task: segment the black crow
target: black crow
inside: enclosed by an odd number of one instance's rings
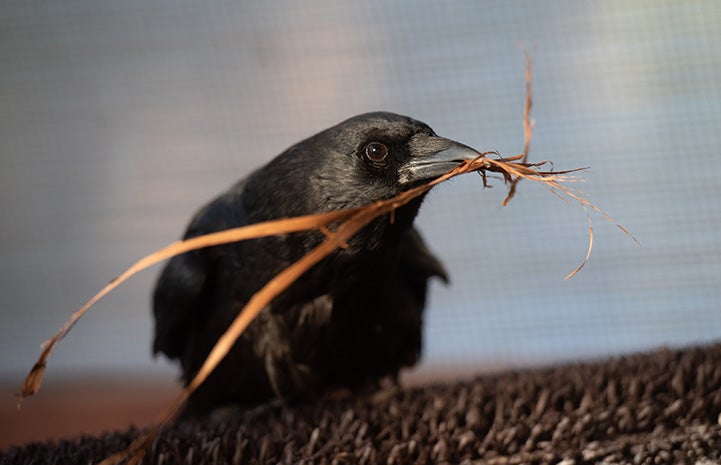
[[[362,388],[417,362],[421,348],[422,318],[428,279],[435,276],[447,281],[446,272],[412,225],[422,201],[421,196],[396,211],[392,223],[387,215],[375,220],[348,241],[348,248],[339,249],[318,264],[263,310],[208,379],[190,398],[185,413],[198,416],[225,404],[253,406],[275,398],[286,399],[315,396],[332,387]],[[476,158],[480,154],[465,145],[437,136],[427,124],[394,113],[378,112],[356,116],[296,144],[201,209],[190,222],[185,238],[263,221],[362,206],[376,200],[390,198],[414,186],[440,176],[464,160]],[[216,342],[249,299],[265,283],[325,239],[319,231],[281,235],[198,250],[173,258],[161,273],[154,294],[155,337],[153,349],[181,362],[183,382],[189,383]]]

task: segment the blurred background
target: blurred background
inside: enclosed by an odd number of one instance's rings
[[[1,444],[149,422],[177,390],[175,366],[150,356],[152,325],[149,298],[159,266],[137,276],[93,308],[59,347],[49,365],[43,390],[17,413],[13,396],[39,353],[39,347],[87,298],[140,257],[178,238],[195,210],[240,178],[296,142],[357,113],[390,110],[425,121],[441,135],[508,156],[523,149],[524,47],[534,58],[534,131],[531,160],[552,160],[557,169],[591,166],[577,187],[640,240],[641,247],[600,216],[592,214],[596,242],[589,264],[568,282],[563,279],[585,256],[589,228],[582,208],[564,203],[539,186],[523,182],[515,199],[503,208],[504,186],[483,190],[479,176],[460,177],[433,190],[417,221],[431,248],[444,260],[453,280],[449,287],[434,283],[426,315],[424,360],[414,373],[419,377],[598,358],[667,346],[700,344],[721,340],[721,83],[721,2],[700,2],[503,2],[322,2],[194,2],[66,0],[62,2],[3,1],[0,7],[0,324]],[[123,411],[117,419],[105,411],[110,404]],[[84,412],[95,421],[74,426]]]

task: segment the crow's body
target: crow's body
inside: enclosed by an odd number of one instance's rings
[[[387,216],[377,219],[348,241],[348,248],[339,249],[311,269],[258,316],[203,385],[189,399],[187,414],[200,415],[225,404],[255,405],[271,399],[315,395],[332,386],[359,388],[387,375],[396,376],[401,367],[413,365],[420,356],[422,321],[428,279],[435,275],[447,280],[442,264],[430,253],[412,223],[422,202],[421,197],[396,211],[393,224]],[[425,124],[390,112],[359,115],[295,145],[203,208],[190,223],[185,238],[268,220],[360,206],[376,200],[391,197],[419,183],[437,177],[462,160],[478,155],[470,148],[438,136]],[[203,249],[173,258],[162,272],[154,294],[155,334],[154,351],[180,360],[185,383],[192,378],[215,343],[251,296],[273,277],[322,241],[322,233],[310,232],[276,236]]]

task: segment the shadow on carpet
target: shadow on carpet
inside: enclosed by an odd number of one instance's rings
[[[221,422],[216,421],[179,423],[164,430],[142,462],[146,464],[265,464],[269,463],[366,464],[428,464],[435,463],[542,464],[623,463],[646,464],[671,463],[721,464],[721,343],[712,346],[629,356],[606,361],[486,375],[475,380],[399,390],[386,396],[329,401],[290,408],[268,409]],[[133,429],[70,441],[28,444],[10,449],[0,456],[0,464],[89,464],[125,448],[140,432]]]

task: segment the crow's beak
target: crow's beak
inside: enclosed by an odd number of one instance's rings
[[[431,136],[423,134],[418,134],[412,138],[409,144],[411,158],[399,168],[399,183],[405,186],[415,184],[419,182],[432,180],[444,174],[465,161],[475,159],[481,156],[479,152],[470,147],[452,140],[436,136]]]

